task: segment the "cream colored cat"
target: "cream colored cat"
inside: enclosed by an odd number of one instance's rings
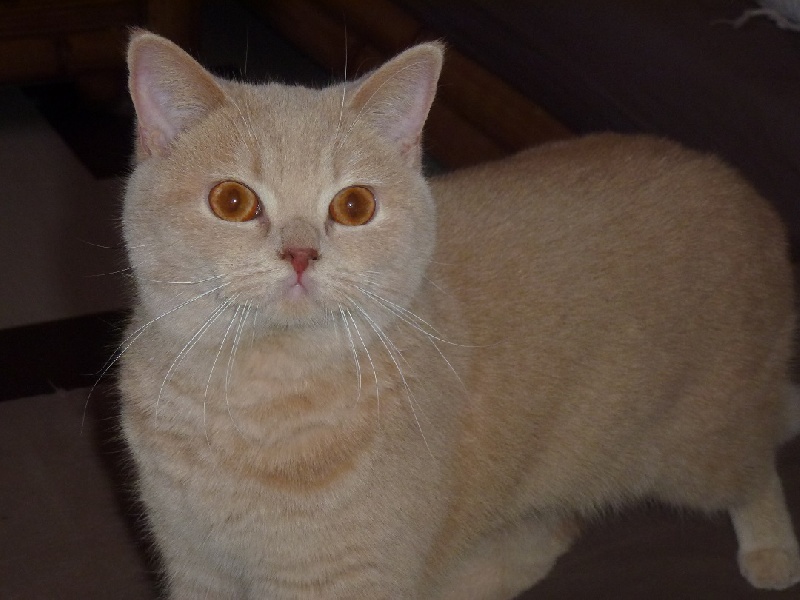
[[[333,599],[508,599],[541,579],[576,536],[581,517],[647,498],[706,511],[729,511],[738,537],[740,570],[755,587],[786,588],[800,579],[798,549],[774,464],[776,446],[790,435],[787,367],[794,324],[792,285],[783,228],[771,209],[742,179],[719,161],[653,138],[600,135],[548,146],[426,182],[420,171],[420,133],[434,95],[443,49],[434,43],[416,46],[358,81],[319,90],[279,85],[251,85],[216,79],[175,45],[150,33],[137,32],[129,48],[130,86],[138,117],[137,160],[127,188],[123,226],[138,290],[129,335],[121,347],[124,432],[139,468],[140,486],[172,598]]]

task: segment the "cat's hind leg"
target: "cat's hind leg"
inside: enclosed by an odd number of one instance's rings
[[[572,519],[555,518],[548,520],[530,517],[521,522],[492,533],[481,541],[473,550],[469,556],[451,572],[438,600],[462,600],[466,598],[477,600],[509,600],[541,580],[552,568],[558,558],[569,548],[579,531],[578,523]]]
[[[746,502],[730,510],[731,516],[739,544],[738,558],[741,573],[754,587],[768,589],[785,589],[800,581],[800,555],[790,516],[787,509],[778,475],[774,471],[766,486]]]

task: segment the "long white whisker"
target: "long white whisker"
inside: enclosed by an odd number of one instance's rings
[[[116,364],[148,327],[165,317],[188,305],[189,304],[198,300],[229,285],[229,283],[224,283],[181,303],[169,310],[152,319],[129,334],[103,366],[96,381],[90,390],[85,403],[81,424],[81,433],[83,429],[90,399],[98,384],[111,368]]]
[[[179,352],[167,371],[160,387],[155,406],[155,419],[157,423],[160,403],[165,387],[174,371],[183,360],[188,353],[196,344],[207,330],[230,304],[231,300],[227,300],[222,304],[217,306],[211,314],[197,330]]]
[[[224,283],[183,302],[154,318],[138,328],[127,337],[122,343],[119,350],[113,354],[111,358],[106,363],[101,371],[100,377],[102,377],[105,373],[127,350],[135,340],[147,328],[161,319],[173,313],[189,304],[225,287],[231,283]]]
[[[410,319],[415,319],[439,333],[435,328],[426,321],[411,311],[393,302],[359,286],[355,286],[360,291],[378,305],[387,310],[412,327],[425,335],[452,372],[464,390],[468,390],[462,379],[449,360],[435,342],[438,341],[448,344],[461,347],[472,347],[447,341],[438,336],[426,331]],[[410,317],[405,318],[404,313]]]
[[[238,113],[240,118],[246,129],[253,144],[252,149],[254,151],[258,149],[260,145],[258,139],[253,130],[250,122],[245,116],[238,103],[233,100],[229,98],[230,102],[235,108]]]
[[[239,322],[233,340],[230,354],[226,371],[224,390],[226,407],[228,414],[232,424],[239,434],[244,437],[243,433],[234,419],[231,409],[229,399],[229,390],[235,358],[241,341],[242,332],[247,318],[251,309],[251,303],[249,302],[244,306],[239,317]]]
[[[353,316],[349,309],[345,309],[345,312],[352,323],[357,336],[359,339],[361,345],[365,352],[373,374],[375,385],[376,401],[378,417],[380,417],[380,389],[378,376],[376,368],[367,345]]]
[[[451,295],[450,293],[445,290],[428,277],[424,277],[425,281],[426,281],[433,287],[438,291],[445,295]]]
[[[342,92],[338,122],[337,121],[336,136],[340,133],[343,120],[343,116],[345,104],[347,87],[348,52],[348,36],[346,24],[344,33],[345,37],[345,52],[344,75],[344,80],[342,86]]]
[[[147,282],[154,283],[170,284],[183,285],[194,285],[207,282],[217,280],[226,277],[226,275],[216,275],[205,278],[196,280],[166,280],[146,279]]]
[[[115,275],[120,275],[131,276],[132,267],[128,267],[108,272],[100,273],[96,273],[83,275],[84,278],[96,278]]]
[[[350,344],[357,373],[357,380],[358,392],[356,402],[357,404],[360,400],[362,391],[362,376],[361,367],[356,348],[344,310],[340,304],[339,309],[345,330]]]
[[[255,343],[255,338],[257,330],[257,322],[259,311],[259,305],[254,306],[254,312],[252,328],[252,333],[250,345],[251,349]]]
[[[360,291],[371,300],[415,329],[427,336],[431,339],[448,345],[466,348],[481,348],[489,346],[484,346],[456,343],[441,337],[443,334],[436,329],[433,325],[412,311],[380,295],[375,292],[354,284],[354,287]],[[433,331],[435,334],[424,329],[423,325]]]
[[[203,406],[204,406],[204,414],[205,416],[206,403],[211,380],[215,367],[231,329],[242,307],[237,305],[232,318],[226,330],[214,359],[212,363],[208,378],[205,386]],[[238,295],[236,295],[231,298],[234,302]]]
[[[438,346],[435,340],[429,338],[429,340],[443,360],[447,365],[450,370],[454,375],[465,392],[469,392],[464,382],[459,374],[453,366],[449,360]]]
[[[407,381],[400,365],[395,357],[395,353],[402,358],[402,354],[399,350],[378,325],[359,304],[355,302],[352,298],[348,298],[352,305],[359,311],[376,334],[386,350],[390,358],[394,364],[406,390],[410,408],[413,416],[429,454],[433,459],[433,455],[419,420],[415,406],[415,398]]]
[[[440,339],[424,329],[417,323],[421,323],[437,334],[441,335],[439,331],[432,325],[411,311],[399,305],[376,293],[359,286],[354,286],[365,295],[391,312],[406,322],[427,335],[435,338]],[[447,340],[439,340],[444,342]]]

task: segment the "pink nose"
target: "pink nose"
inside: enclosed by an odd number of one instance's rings
[[[310,260],[318,260],[319,254],[317,250],[313,248],[306,248],[290,247],[284,249],[281,254],[282,259],[290,261],[299,278],[308,267]]]

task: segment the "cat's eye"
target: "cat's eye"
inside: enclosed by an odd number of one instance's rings
[[[350,186],[339,191],[334,197],[329,206],[329,215],[332,220],[342,225],[353,226],[363,225],[369,222],[375,213],[376,205],[374,194],[369,188],[361,186]]]
[[[248,187],[241,183],[229,180],[215,185],[211,190],[208,197],[209,205],[214,214],[221,219],[236,222],[243,222],[252,220],[260,214],[261,208],[258,196]]]

